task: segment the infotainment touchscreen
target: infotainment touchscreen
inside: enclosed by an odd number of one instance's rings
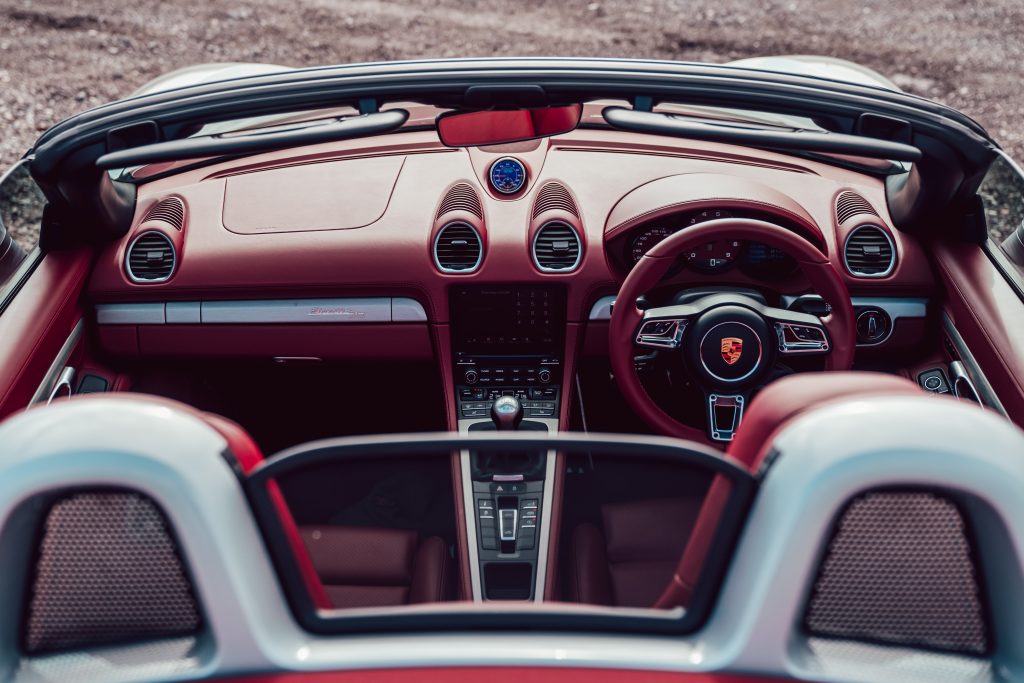
[[[451,315],[454,348],[463,352],[498,354],[560,353],[564,338],[566,311],[565,288],[548,286],[483,285],[456,288],[451,291]]]

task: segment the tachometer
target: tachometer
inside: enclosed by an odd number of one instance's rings
[[[631,243],[630,256],[634,265],[654,246],[675,232],[676,228],[666,227],[652,227],[639,234]]]

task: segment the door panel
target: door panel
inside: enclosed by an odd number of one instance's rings
[[[92,251],[87,248],[71,251],[50,253],[46,255],[25,282],[6,309],[0,315],[0,419],[28,405],[74,329],[83,316],[80,304],[80,297],[90,267]]]
[[[1024,425],[1024,322],[1024,303],[983,248],[973,244],[944,242],[935,244],[934,252],[938,272],[946,292],[945,311],[1011,419],[1019,425]]]

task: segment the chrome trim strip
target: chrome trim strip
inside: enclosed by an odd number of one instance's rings
[[[942,322],[944,332],[960,357],[968,376],[972,381],[976,393],[982,404],[996,411],[1004,417],[1008,418],[1008,413],[982,371],[980,366],[947,313],[944,313]]]
[[[102,304],[96,306],[98,325],[145,324],[165,324],[165,303],[121,303],[119,304]]]
[[[165,312],[166,322],[169,324],[199,324],[201,321],[201,303],[197,301],[190,301],[188,302],[167,302]]]
[[[844,267],[847,273],[856,278],[883,278],[889,276],[895,268],[897,261],[897,250],[894,241],[887,228],[876,223],[865,222],[852,229],[844,241],[841,255]],[[848,263],[846,254],[849,241],[859,231],[868,227],[872,227],[878,229],[886,239],[890,246],[892,255],[888,267],[882,272],[870,274],[859,273],[852,270]]]
[[[369,322],[391,322],[391,300],[387,298],[364,298],[360,299],[308,299],[252,301],[202,301],[201,306],[201,323],[224,324],[280,323]]]
[[[404,297],[396,297],[391,299],[392,309],[392,322],[427,322],[427,315],[422,305],[417,301],[413,299]]]
[[[30,401],[29,406],[50,398],[65,368],[70,357],[82,335],[84,328],[84,322],[81,318],[76,324],[55,357],[42,381]]]
[[[123,303],[101,304],[96,305],[97,322],[102,325],[220,324],[319,324],[393,322],[428,322],[426,311],[418,301],[406,297],[370,297],[364,298],[210,301]]]

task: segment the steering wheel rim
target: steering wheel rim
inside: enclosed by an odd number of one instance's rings
[[[730,239],[760,242],[782,250],[795,259],[814,290],[831,306],[831,314],[821,321],[832,339],[832,346],[826,360],[826,371],[846,370],[852,367],[856,342],[855,318],[849,294],[844,282],[825,254],[804,238],[784,227],[760,220],[743,218],[724,218],[705,222],[677,232],[655,245],[634,267],[621,286],[612,313],[609,329],[609,354],[614,377],[627,402],[648,425],[663,435],[705,442],[709,440],[703,430],[680,423],[663,410],[646,392],[636,372],[634,361],[634,344],[644,313],[636,305],[637,299],[658,284],[684,252],[720,238],[724,232]]]

